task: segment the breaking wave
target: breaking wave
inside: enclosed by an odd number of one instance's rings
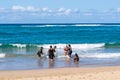
[[[101,43],[91,44],[85,43],[87,44],[71,44],[72,48],[81,49],[87,49],[100,48],[119,48],[120,47],[120,43]],[[40,47],[49,48],[50,45],[55,46],[57,46],[57,48],[63,48],[68,44],[63,44],[59,43],[61,44],[0,44],[0,48],[27,48]]]
[[[63,48],[68,44],[0,44],[0,48],[27,48],[40,47],[49,48],[50,45],[55,46],[57,46],[57,48]],[[99,43],[101,44],[71,44],[72,48],[81,49],[86,49],[99,48],[104,46],[106,44],[102,43]]]

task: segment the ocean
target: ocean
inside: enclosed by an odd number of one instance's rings
[[[0,70],[15,70],[38,69],[53,68],[72,67],[86,67],[105,66],[116,66],[120,65],[120,23],[73,23],[69,24],[0,24]],[[73,57],[71,59],[64,57],[64,52],[63,48],[68,44],[71,44],[73,50],[72,57],[76,53],[80,56],[80,60],[77,64],[73,62]],[[49,62],[48,58],[45,56],[47,56],[47,52],[50,45],[55,46],[57,46],[54,63]],[[41,46],[43,49],[44,55],[42,59],[38,59],[37,52]]]

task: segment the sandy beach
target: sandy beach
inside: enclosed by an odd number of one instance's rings
[[[120,66],[116,66],[112,67],[104,67],[88,68],[60,68],[50,69],[34,70],[22,70],[6,71],[0,71],[0,80],[120,80]]]

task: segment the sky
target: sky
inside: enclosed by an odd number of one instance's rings
[[[0,23],[112,23],[119,23],[120,21],[120,0],[1,0],[0,3]]]

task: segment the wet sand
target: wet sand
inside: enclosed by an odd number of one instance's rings
[[[88,68],[60,68],[50,69],[34,70],[14,70],[4,71],[0,71],[0,80],[120,80],[120,66],[115,66],[111,67],[104,67]]]

